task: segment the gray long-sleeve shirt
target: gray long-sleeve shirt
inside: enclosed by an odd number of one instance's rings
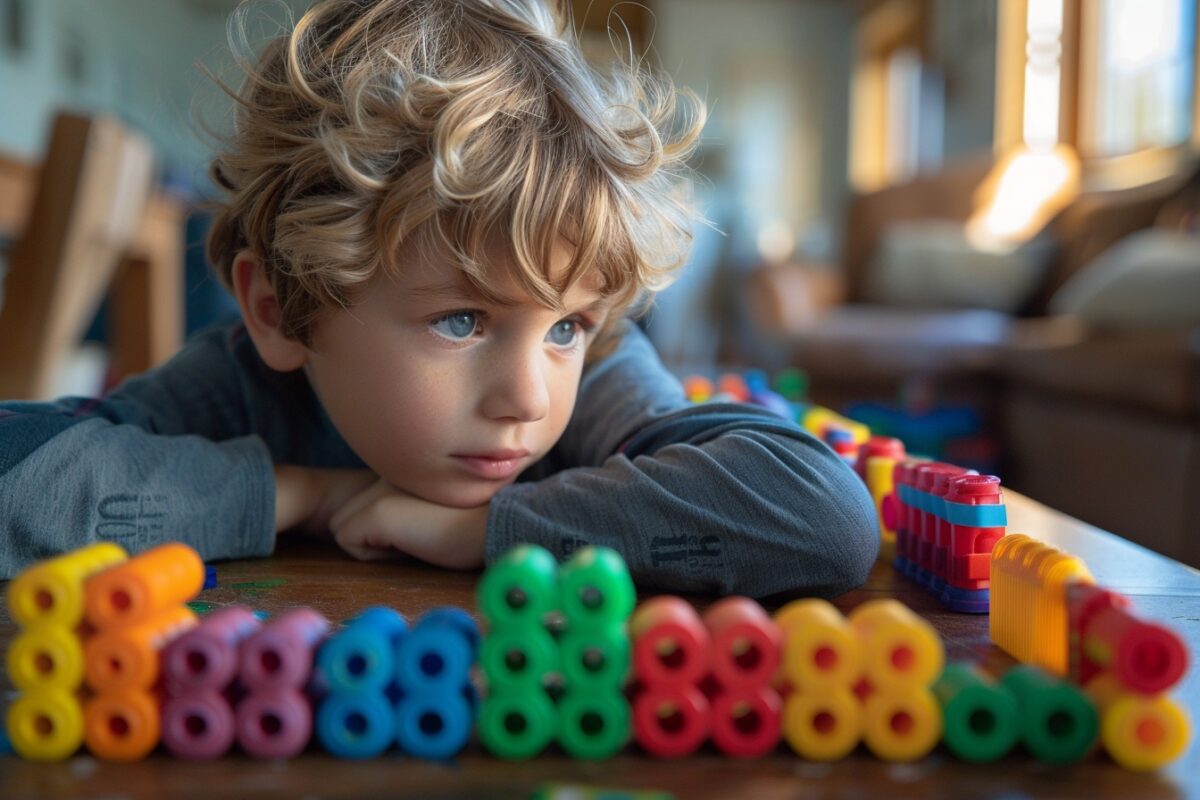
[[[861,481],[832,451],[802,429],[757,406],[728,403],[690,404],[643,334],[629,322],[616,352],[586,369],[570,423],[554,449],[491,499],[486,548],[488,562],[516,543],[533,541],[561,558],[583,544],[604,544],[622,553],[641,589],[737,593],[758,597],[784,591],[832,596],[862,584],[879,546],[873,505]],[[197,334],[168,364],[126,381],[103,399],[66,398],[52,403],[0,402],[0,578],[9,578],[34,561],[99,540],[115,540],[133,553],[170,539],[187,542],[207,559],[265,556],[275,547],[273,462],[332,468],[364,467],[333,426],[302,372],[278,373],[265,366],[241,324]]]

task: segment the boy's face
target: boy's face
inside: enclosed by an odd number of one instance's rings
[[[380,271],[357,296],[349,309],[329,311],[316,325],[306,368],[310,381],[340,433],[364,462],[387,482],[418,497],[447,506],[468,507],[486,504],[499,489],[513,482],[521,471],[540,460],[560,438],[572,414],[591,330],[604,321],[605,300],[582,280],[565,295],[563,314],[536,304],[510,280],[500,291],[516,305],[495,307],[470,294],[459,270],[446,257],[402,257],[400,279]],[[564,247],[555,253],[552,275],[565,268],[572,252]]]

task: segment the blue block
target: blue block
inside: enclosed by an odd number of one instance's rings
[[[989,589],[975,590],[968,590],[948,585],[943,589],[939,599],[941,603],[952,611],[963,613],[985,614],[990,612],[990,593]]]
[[[323,643],[317,654],[316,667],[331,692],[383,691],[395,678],[395,653],[398,642],[404,638],[407,625],[402,615],[390,608],[379,606],[367,609],[348,622],[346,626]]]
[[[429,691],[416,695],[411,695],[397,706],[395,722],[395,737],[402,751],[421,758],[443,760],[451,757],[461,751],[469,739],[474,716],[466,699],[459,690],[443,691]]]
[[[469,680],[470,668],[474,660],[474,655],[471,636],[456,625],[442,617],[431,619],[426,617],[406,636],[399,641],[396,651],[395,677],[408,693],[420,692],[428,689],[457,690]]]
[[[386,751],[394,739],[394,706],[388,702],[383,693],[378,691],[362,691],[358,692],[337,692],[327,695],[321,703],[315,719],[315,733],[322,746],[334,756],[347,759],[365,759],[375,757]]]
[[[481,642],[481,633],[477,622],[466,610],[455,606],[444,606],[434,608],[428,611],[421,617],[419,624],[439,624],[448,625],[455,628],[468,638],[471,646],[472,658],[477,657]]]

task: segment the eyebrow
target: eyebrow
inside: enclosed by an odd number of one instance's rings
[[[501,298],[494,302],[488,300],[468,285],[456,281],[454,282],[409,288],[410,295],[416,298],[429,300],[438,299],[460,299],[507,308],[518,306],[518,302],[509,298]],[[600,295],[597,299],[577,309],[577,311],[594,313],[609,303],[608,296]]]

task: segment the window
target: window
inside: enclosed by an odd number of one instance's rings
[[[1125,155],[1144,150],[1177,146],[1186,142],[1191,134],[1195,39],[1195,0],[1098,0],[1092,13],[1083,15],[1080,128],[1080,148],[1086,156],[1105,157]]]

